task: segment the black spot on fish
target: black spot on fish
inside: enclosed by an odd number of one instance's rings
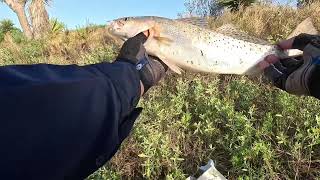
[[[204,56],[204,54],[202,50],[200,50],[201,54],[201,56]]]
[[[194,63],[192,60],[191,62],[192,66]]]

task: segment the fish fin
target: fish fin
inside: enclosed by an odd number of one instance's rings
[[[216,29],[216,33],[217,32],[226,36],[228,36],[236,39],[245,41],[253,43],[255,43],[263,45],[268,45],[270,44],[266,41],[249,35],[245,32],[237,28],[235,25],[231,24],[226,24]]]
[[[188,18],[180,18],[175,20],[177,21],[190,24],[201,27],[202,28],[210,29],[208,28],[210,28],[209,24],[208,20],[209,22],[209,19],[205,17],[192,17]]]
[[[149,38],[151,37],[160,43],[167,45],[170,45],[173,41],[172,39],[165,37],[161,37],[161,27],[157,25],[156,24],[153,28],[149,29],[150,34],[149,37]]]
[[[289,35],[287,39],[289,39],[298,35],[302,33],[304,33],[314,35],[318,35],[318,31],[317,30],[314,26],[313,21],[312,23],[312,18],[309,17],[307,18],[299,24],[293,32]]]
[[[168,69],[170,69],[174,72],[178,74],[182,74],[180,73],[184,72],[181,68],[167,60],[165,58],[159,57],[163,62],[164,63],[170,68]]]

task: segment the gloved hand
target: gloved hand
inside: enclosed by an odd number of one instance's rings
[[[153,56],[149,56],[147,53],[145,48],[143,44],[147,41],[147,36],[143,33],[141,33],[137,35],[136,36],[129,39],[124,43],[116,60],[117,61],[121,61],[130,63],[134,65],[139,72],[140,75],[140,79],[144,86],[144,92],[145,92],[160,81],[165,75],[168,68],[159,58]]]
[[[310,91],[309,86],[310,82],[310,78],[316,66],[320,65],[320,36],[304,34],[301,34],[297,36],[288,40],[283,41],[278,44],[279,48],[284,50],[293,49],[298,49],[303,51],[303,55],[295,58],[281,59],[275,55],[270,55],[265,58],[265,60],[259,63],[260,68],[264,71],[265,76],[273,82],[275,86],[288,92],[293,94],[300,95],[310,95]]]

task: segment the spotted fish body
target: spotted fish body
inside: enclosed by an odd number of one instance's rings
[[[226,74],[234,74],[249,75],[256,74],[260,72],[257,65],[265,57],[270,54],[276,54],[281,57],[287,56],[286,53],[279,50],[272,45],[262,40],[251,37],[229,25],[224,26],[215,31],[200,27],[189,23],[158,17],[149,17],[144,17],[124,18],[116,20],[109,26],[109,31],[113,34],[124,39],[132,37],[141,32],[148,30],[153,33],[148,39],[145,45],[148,54],[159,57],[165,63],[175,72],[180,73],[184,70],[199,72]]]

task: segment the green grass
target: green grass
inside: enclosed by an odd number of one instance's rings
[[[205,164],[210,158],[215,161],[218,169],[229,179],[293,179],[297,177],[313,179],[320,176],[320,138],[320,115],[318,111],[320,104],[315,98],[296,97],[244,77],[220,76],[204,76],[188,74],[181,77],[169,77],[158,87],[150,92],[142,101],[140,105],[145,109],[131,136],[122,149],[108,166],[114,171],[119,172],[123,178],[170,179],[183,179],[197,171],[197,166]],[[134,144],[134,149],[130,152],[131,145]],[[136,165],[127,167],[125,163]],[[123,157],[129,154],[135,155],[128,157]],[[129,161],[139,161],[135,164]]]
[[[208,159],[213,159],[219,171],[229,179],[320,179],[320,101],[310,97],[299,97],[288,94],[267,84],[262,77],[250,78],[242,76],[220,75],[211,75],[187,73],[182,75],[169,74],[161,84],[150,91],[141,101],[139,105],[144,107],[144,111],[136,123],[130,136],[124,143],[121,149],[111,161],[88,178],[97,180],[104,179],[183,179],[197,172],[198,167],[207,163]],[[3,40],[0,44],[0,65],[41,63],[70,64],[74,63],[82,65],[110,61],[116,57],[119,48],[103,28],[96,26],[92,28],[82,28],[71,32],[61,29],[45,39],[34,41],[28,41],[17,31],[2,36]],[[214,22],[214,27],[228,20],[237,24],[244,30],[252,34],[274,41],[286,36],[298,22],[310,13],[312,17],[316,12],[309,10],[319,6],[315,6],[295,12],[291,10],[271,7],[259,7],[235,14],[228,13]],[[290,17],[283,26],[285,29],[277,28],[284,17]],[[268,13],[277,18],[273,21],[266,21]],[[291,15],[293,16],[276,16],[277,13]],[[300,13],[299,19],[293,17]],[[320,27],[317,20],[316,27]]]

